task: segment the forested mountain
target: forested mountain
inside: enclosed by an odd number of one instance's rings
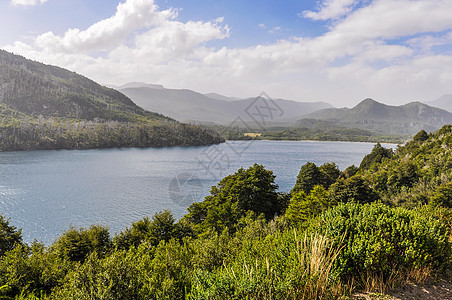
[[[212,132],[195,126],[181,124],[163,115],[147,111],[133,103],[127,96],[113,89],[102,86],[85,77],[61,68],[40,63],[0,50],[0,150],[42,149],[59,148],[85,148],[127,146],[151,146],[174,145],[208,144],[220,142],[222,139]]]
[[[314,112],[304,117],[304,118],[328,121],[334,124],[352,128],[357,128],[371,130],[384,134],[403,134],[412,135],[421,130],[433,131],[442,127],[443,125],[452,123],[452,114],[444,110],[437,108],[418,102],[414,102],[399,106],[391,106],[383,104],[371,99],[365,99],[353,108],[327,109]]]
[[[122,86],[119,90],[132,99],[135,103],[144,108],[149,110],[158,112],[180,121],[198,122],[215,124],[228,125],[238,117],[246,121],[251,120],[246,111],[248,107],[253,105],[254,98],[243,99],[231,98],[212,93],[204,95],[191,90],[183,89],[167,89],[154,85],[133,83]],[[308,114],[317,110],[332,107],[330,104],[323,102],[299,102],[281,99],[272,99],[276,104],[282,113],[276,118],[271,121],[276,122],[287,122],[288,119],[298,116]]]
[[[21,231],[0,214],[0,298],[5,299],[194,299],[361,299],[355,292],[373,293],[379,299],[393,299],[386,295],[395,287],[416,290],[416,296],[401,299],[450,299],[452,256],[452,124],[434,133],[420,131],[410,142],[394,151],[378,144],[362,161],[359,167],[351,166],[341,172],[333,161],[318,166],[310,162],[302,165],[291,193],[279,193],[273,172],[258,164],[240,169],[220,181],[201,202],[194,203],[188,207],[188,213],[178,221],[166,210],[137,221],[112,238],[107,227],[93,225],[88,228],[69,228],[49,247],[34,241],[30,246],[23,242]],[[432,287],[425,290],[425,282],[434,282]]]

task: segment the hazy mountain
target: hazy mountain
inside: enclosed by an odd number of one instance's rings
[[[240,100],[240,98],[234,97],[229,97],[225,96],[215,93],[208,93],[203,95],[207,96],[209,98],[217,100],[232,101]]]
[[[452,123],[452,114],[444,110],[437,108],[418,102],[414,102],[399,106],[392,106],[383,104],[371,99],[365,99],[353,108],[327,109],[317,111],[306,116],[303,118],[322,120],[343,126],[357,128],[372,130],[384,134],[413,134],[423,129],[430,131],[436,130],[442,127],[443,125]]]
[[[119,86],[115,85],[105,85],[116,90],[130,88],[138,88],[145,87],[157,89],[164,89],[164,86],[159,84],[151,84],[140,82],[132,82],[122,85]]]
[[[158,112],[180,121],[212,123],[227,125],[238,117],[246,121],[251,121],[249,110],[255,102],[257,98],[239,99],[232,98],[211,93],[206,95],[191,90],[183,89],[158,89],[146,86],[122,88],[120,91],[132,99],[138,105],[146,109]],[[322,102],[299,102],[281,99],[275,99],[273,104],[277,105],[279,113],[273,120],[275,122],[282,122],[292,117],[308,114],[317,110],[332,107],[330,104]]]
[[[137,105],[128,97],[116,90],[102,86],[87,78],[65,69],[40,63],[0,50],[0,150],[67,148],[86,148],[128,146],[150,146],[208,144],[221,141],[217,135],[195,126],[184,125],[160,114],[147,111]]]
[[[439,108],[452,112],[452,94],[447,94],[449,95],[444,95],[437,99],[432,101],[425,102],[427,105]]]

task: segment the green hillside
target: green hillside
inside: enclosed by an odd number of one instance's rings
[[[139,107],[123,94],[115,90],[100,85],[85,77],[61,68],[40,63],[0,50],[0,150],[12,150],[74,148],[92,148],[122,146],[204,145],[221,142],[221,138],[211,131],[194,126],[184,125],[162,115],[147,111]]]

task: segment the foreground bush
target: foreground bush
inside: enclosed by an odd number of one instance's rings
[[[451,246],[449,242],[450,230],[442,220],[442,209],[421,208],[413,210],[402,208],[392,208],[379,203],[375,203],[362,205],[357,203],[348,203],[339,205],[323,214],[315,224],[322,234],[334,241],[334,246],[345,244],[344,248],[340,253],[334,265],[334,274],[345,281],[354,280],[361,283],[367,274],[379,275],[383,281],[389,281],[396,273],[400,275],[409,273],[416,269],[426,269],[440,271],[449,265],[451,254]]]

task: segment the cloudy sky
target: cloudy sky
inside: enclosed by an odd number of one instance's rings
[[[254,97],[265,91],[270,97],[307,101],[327,101],[338,107],[351,106],[368,97],[389,104],[402,104],[412,101],[428,101],[452,92],[452,0],[446,0],[239,0],[2,0],[0,4],[0,48],[39,61],[64,67],[91,78],[101,83],[118,85],[133,81],[162,84],[169,88],[187,88],[206,93],[211,92],[240,97]]]

